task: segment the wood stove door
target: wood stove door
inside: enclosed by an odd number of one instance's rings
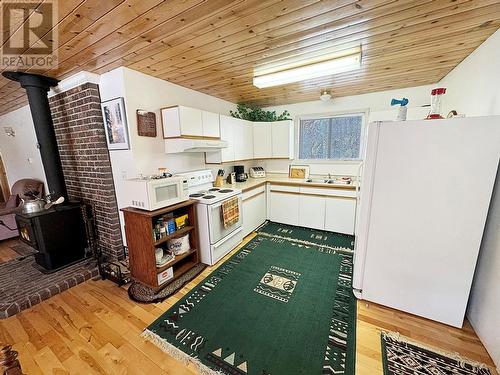
[[[34,228],[32,221],[21,217],[18,215],[16,215],[16,220],[21,240],[30,246],[38,250],[38,245]]]

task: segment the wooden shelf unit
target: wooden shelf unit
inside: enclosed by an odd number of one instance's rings
[[[171,282],[196,265],[200,263],[196,218],[195,201],[190,200],[161,209],[153,211],[146,211],[129,207],[121,209],[124,215],[125,223],[125,230],[129,254],[129,265],[132,278],[145,284],[155,289],[160,289]],[[179,255],[162,267],[156,267],[155,250],[158,247],[165,247],[166,243],[169,239],[176,238],[186,234],[190,233],[190,244],[191,250],[184,254]],[[156,219],[173,211],[175,217],[188,214],[189,225],[175,232],[156,241],[153,239],[153,229]],[[173,266],[173,278],[158,285],[158,274]]]
[[[169,235],[165,236],[154,242],[154,245],[157,247],[165,243],[170,239],[176,238],[180,237],[189,232],[193,230],[195,228],[192,226],[187,226]]]

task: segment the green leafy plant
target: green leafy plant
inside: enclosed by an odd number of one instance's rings
[[[254,107],[249,107],[238,103],[236,111],[230,111],[231,116],[237,118],[252,121],[270,122],[275,121],[287,120],[291,120],[290,114],[287,110],[283,111],[280,115],[277,115],[276,111],[267,111],[260,108]]]

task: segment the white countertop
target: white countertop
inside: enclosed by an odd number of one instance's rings
[[[267,174],[265,178],[253,178],[249,177],[247,181],[243,182],[237,182],[234,184],[228,184],[226,181],[223,185],[223,187],[228,188],[240,189],[244,192],[252,189],[267,183],[271,183],[302,186],[317,187],[336,189],[342,189],[355,190],[357,186],[357,182],[355,181],[351,184],[338,184],[316,183],[304,182],[307,180],[301,179],[296,179],[290,178],[285,174]]]

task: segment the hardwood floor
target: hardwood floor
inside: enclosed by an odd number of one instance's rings
[[[143,329],[181,298],[216,267],[210,267],[176,294],[160,304],[138,304],[128,299],[126,288],[120,288],[108,281],[90,281],[76,286],[13,317],[0,321],[0,341],[13,344],[18,353],[24,373],[29,374],[173,374],[177,375],[196,374],[194,367],[187,367],[164,353],[154,345],[139,336]],[[468,323],[460,330],[380,306],[358,302],[357,348],[357,375],[373,375],[382,374],[380,350],[380,329],[392,330],[445,351],[459,352],[466,357],[492,365],[491,360]],[[246,240],[252,239],[252,234]]]
[[[13,259],[18,258],[20,255],[14,251],[11,247],[11,246],[22,243],[16,238],[10,238],[12,239],[8,239],[0,241],[0,263],[6,262]]]
[[[465,321],[463,329],[459,329],[379,305],[358,300],[357,321],[356,375],[382,374],[381,349],[380,334],[381,330],[397,332],[413,340],[446,352],[458,353],[462,356],[488,365],[493,375],[497,375],[494,364],[478,338],[469,322]]]

